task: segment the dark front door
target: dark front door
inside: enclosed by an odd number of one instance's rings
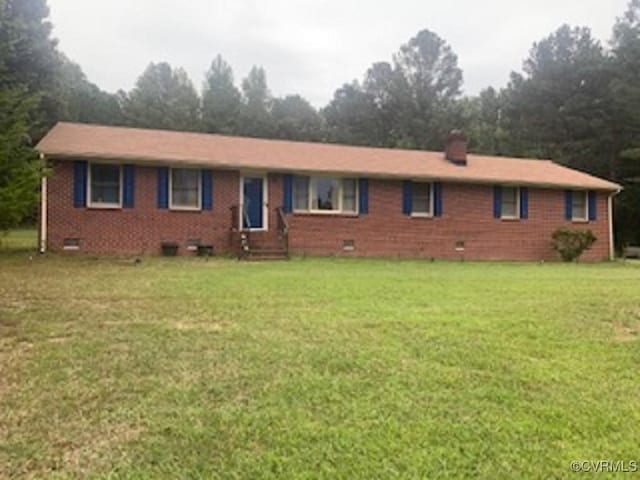
[[[263,177],[243,177],[243,229],[264,229],[263,209],[264,203]]]

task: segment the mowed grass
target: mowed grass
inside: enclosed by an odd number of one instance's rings
[[[32,251],[32,253],[36,251],[37,245],[37,234],[35,230],[28,228],[23,228],[21,229],[13,230],[4,234],[0,233],[0,254],[24,252]]]
[[[132,260],[30,255],[0,252],[0,478],[307,478],[563,478],[571,475],[570,460],[640,460],[638,447],[640,418],[640,342],[640,265],[632,263],[589,265],[478,263],[337,259],[299,259],[278,263],[242,263],[231,260],[145,258],[137,267]]]

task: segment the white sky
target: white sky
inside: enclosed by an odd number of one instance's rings
[[[488,85],[504,87],[512,70],[519,70],[533,42],[548,35],[563,23],[589,26],[597,38],[608,41],[615,18],[624,12],[628,0],[436,0],[353,1],[347,0],[181,0],[49,0],[55,36],[62,51],[80,65],[90,80],[107,91],[132,88],[136,79],[151,61],[168,61],[171,65],[185,67],[197,89],[201,87],[205,72],[214,56],[219,53],[233,66],[237,85],[255,63],[266,68],[269,87],[274,95],[298,93],[318,107],[324,106],[343,83],[362,78],[366,70],[373,62],[386,60],[421,29],[428,28],[449,42],[457,54],[464,73],[465,93],[475,94]]]

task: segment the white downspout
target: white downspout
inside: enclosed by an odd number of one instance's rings
[[[43,175],[41,179],[41,194],[40,217],[40,241],[39,250],[40,254],[46,253],[47,241],[47,177]],[[40,158],[42,162],[43,168],[46,166],[46,162],[44,154],[40,153]]]
[[[608,197],[608,212],[609,234],[609,260],[611,261],[615,260],[615,249],[614,245],[613,224],[613,197],[619,193],[618,191],[611,193]]]

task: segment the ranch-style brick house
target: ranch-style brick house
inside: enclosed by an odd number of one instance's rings
[[[612,223],[612,198],[620,189],[619,185],[548,161],[485,156],[468,154],[465,136],[455,130],[446,141],[444,152],[374,148],[237,137],[220,135],[67,123],[58,123],[36,147],[51,173],[43,179],[40,230],[40,251],[124,254],[161,254],[162,246],[173,245],[178,254],[193,254],[202,247],[249,257],[293,254],[440,258],[444,259],[553,260],[558,258],[551,245],[551,232],[560,227],[592,230],[598,240],[582,257],[590,261],[606,260],[613,256]]]

